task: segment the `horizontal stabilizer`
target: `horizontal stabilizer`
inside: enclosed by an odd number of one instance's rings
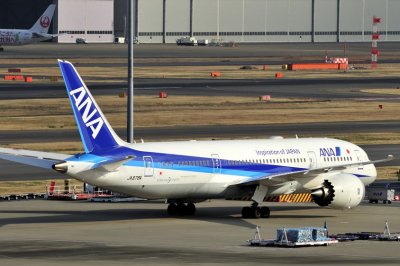
[[[43,152],[24,150],[4,148],[0,148],[0,159],[3,159],[15,162],[29,165],[42,168],[48,169],[52,169],[53,164],[66,159],[72,155],[55,153]]]
[[[96,169],[103,170],[108,172],[112,172],[116,170],[122,165],[132,159],[136,158],[136,156],[126,156],[126,157],[115,159],[105,161],[95,164],[92,168],[92,169]]]

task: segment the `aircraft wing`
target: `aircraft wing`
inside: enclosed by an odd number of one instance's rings
[[[33,41],[35,39],[49,39],[64,35],[65,35],[65,33],[61,34],[52,34],[42,33],[34,32],[32,33],[32,37]]]
[[[40,38],[47,38],[52,36],[50,34],[50,36],[47,34],[43,34],[35,32],[32,33],[32,37],[33,39]]]
[[[260,184],[269,185],[282,183],[287,181],[291,181],[307,177],[307,178],[311,177],[316,176],[322,173],[325,173],[337,170],[343,170],[350,167],[360,166],[379,163],[390,161],[394,159],[394,156],[388,154],[388,158],[371,161],[358,162],[338,165],[327,168],[326,167],[322,168],[307,169],[299,171],[289,172],[285,172],[277,174],[258,177],[253,177],[237,183],[229,184],[232,185],[245,185]]]
[[[71,155],[57,153],[41,152],[28,150],[16,149],[4,148],[0,148],[0,159],[2,159],[33,166],[48,169],[52,169],[52,165],[59,162],[71,157]]]

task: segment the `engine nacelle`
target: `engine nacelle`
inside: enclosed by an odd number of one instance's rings
[[[324,180],[321,188],[312,191],[312,196],[315,202],[320,206],[328,206],[332,208],[341,209],[357,207],[364,198],[365,194],[365,187],[361,180],[355,176],[350,174],[339,174],[334,176],[328,180]]]

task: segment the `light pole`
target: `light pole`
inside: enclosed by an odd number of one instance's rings
[[[133,0],[129,0],[128,5],[128,19],[129,23],[128,24],[128,84],[127,119],[127,140],[130,144],[134,142],[134,89],[133,78],[133,43],[134,39],[133,28]]]

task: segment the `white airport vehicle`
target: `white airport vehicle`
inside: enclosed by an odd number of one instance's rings
[[[198,47],[199,46],[207,46],[209,43],[208,39],[201,39],[197,40]]]
[[[76,38],[75,42],[77,43],[75,44],[87,44],[87,43],[85,38]]]
[[[374,164],[391,160],[393,156],[381,160],[371,161],[365,152],[358,146],[349,142],[330,138],[285,138],[206,141],[180,141],[140,143],[126,143],[117,136],[73,65],[69,62],[60,60],[59,63],[73,111],[83,144],[84,152],[74,155],[4,148],[0,148],[0,158],[21,163],[54,170],[90,184],[127,195],[147,199],[166,199],[169,204],[168,213],[172,215],[195,214],[195,203],[210,199],[251,197],[253,204],[242,209],[242,216],[248,218],[269,217],[270,211],[268,207],[260,207],[265,197],[270,196],[295,193],[310,192],[317,205],[343,209],[356,207],[363,200],[365,193],[365,186],[373,182],[377,174]]]
[[[114,39],[114,43],[119,44],[124,44],[125,42],[125,38],[123,37],[115,37]]]
[[[198,45],[198,43],[196,39],[197,38],[191,37],[183,37],[178,39],[177,38],[176,43],[177,45],[186,46],[194,46]]]
[[[46,40],[53,38],[58,35],[47,34],[52,20],[52,19],[56,6],[55,4],[51,4],[45,11],[42,15],[30,29],[0,29],[0,50],[3,50],[2,46],[12,46],[29,44]]]
[[[380,188],[369,187],[366,191],[366,195],[369,201],[369,203],[377,203],[380,201],[382,201],[385,205],[386,203],[391,204],[395,199],[395,191],[394,189]]]

